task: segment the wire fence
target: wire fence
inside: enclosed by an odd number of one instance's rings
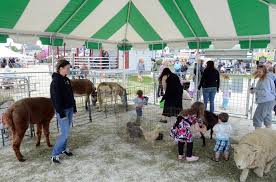
[[[1,73],[0,78],[0,88],[1,86],[0,102],[6,100],[12,100],[16,101],[28,97],[49,97],[50,95],[51,72],[30,72],[28,73]],[[144,74],[144,81],[141,83],[137,81],[137,73],[133,72],[125,73],[123,72],[93,71],[85,77],[92,81],[96,86],[102,82],[114,82],[119,84],[126,88],[127,92],[128,101],[132,101],[134,99],[137,90],[142,90],[149,98],[149,103],[158,104],[157,92],[158,90],[158,74],[149,72]],[[227,108],[223,108],[223,90],[216,94],[215,103],[215,110],[219,112],[225,110],[231,114],[249,116],[254,102],[252,103],[253,96],[249,93],[249,89],[253,83],[253,81],[250,76],[242,75],[230,75],[229,86],[231,94],[229,97],[229,103]],[[77,104],[84,106],[84,97],[76,97]],[[187,80],[182,82],[187,90],[190,80]],[[73,79],[74,75],[69,76]],[[203,101],[202,96],[199,100]],[[223,85],[223,78],[222,83]]]
[[[92,106],[92,120],[96,120],[105,118],[112,117],[117,113],[121,113],[127,110],[134,110],[133,104],[133,100],[136,96],[137,90],[142,90],[145,96],[149,97],[149,105],[158,105],[161,98],[157,96],[158,88],[158,79],[159,73],[145,72],[143,74],[143,82],[138,82],[138,73],[134,71],[114,70],[93,70],[84,75],[81,73],[77,73],[81,76],[92,81],[97,88],[98,83],[107,82],[114,82],[119,84],[126,89],[127,103],[126,105],[122,103],[120,98],[116,103],[109,98],[105,98],[103,103],[104,107],[104,111],[98,113],[98,106]],[[51,72],[22,72],[10,73],[0,73],[0,103],[10,100],[16,101],[28,97],[50,97]],[[254,86],[255,82],[250,75],[244,74],[229,74],[231,79],[227,80],[231,94],[228,99],[230,101],[225,109],[223,106],[225,100],[224,95],[223,85],[227,81],[222,80],[222,88],[219,93],[216,94],[215,101],[215,111],[218,112],[226,111],[230,114],[242,117],[252,118],[254,112],[256,107],[254,100],[254,95],[250,94],[249,91],[250,87]],[[79,113],[80,113],[78,117],[83,117],[82,121],[89,122],[89,118],[85,108],[85,97],[75,97]],[[181,78],[184,88],[189,92],[189,85],[193,81],[192,76],[193,74],[191,68],[187,73],[185,79]],[[74,79],[76,78],[74,73],[70,73],[69,78]],[[202,94],[199,100],[203,101]],[[197,90],[195,85],[193,93]],[[73,124],[85,124],[77,122]],[[182,107],[186,107],[185,103]],[[53,125],[55,129],[57,125]],[[192,93],[190,96],[194,96]],[[193,98],[195,102],[196,98]]]

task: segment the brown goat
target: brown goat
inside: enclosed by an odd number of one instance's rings
[[[91,101],[94,107],[96,105],[97,99],[96,88],[92,82],[90,80],[86,79],[73,79],[71,80],[71,84],[74,94],[74,95],[79,96],[85,96],[85,109],[89,111],[89,118],[91,122],[92,120],[91,113],[90,98],[90,94],[91,96]]]
[[[117,104],[117,100],[118,96],[120,96],[122,104],[126,106],[127,108],[127,96],[126,89],[124,88],[119,84],[115,82],[102,82],[98,85],[97,90],[97,95],[99,102],[99,111],[103,111],[103,101],[108,97],[112,98],[111,99],[111,102],[112,104],[114,99],[115,103],[116,104]]]
[[[25,160],[23,156],[20,151],[20,147],[22,140],[25,135],[25,133],[28,128],[30,124],[37,124],[37,137],[36,146],[39,146],[41,137],[42,129],[46,138],[47,146],[52,147],[50,143],[49,136],[49,130],[50,122],[54,115],[54,110],[51,99],[48,98],[38,97],[35,98],[26,98],[18,101],[13,104],[2,116],[2,120],[5,127],[9,127],[12,132],[12,138],[13,142],[12,146],[16,156],[19,161],[23,162]]]

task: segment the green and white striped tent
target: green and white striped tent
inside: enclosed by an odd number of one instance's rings
[[[102,46],[117,46],[121,49],[128,49],[132,47],[141,48],[160,49],[167,45],[173,47],[177,47],[182,48],[188,45],[190,49],[199,48],[207,48],[212,44],[217,48],[228,48],[232,47],[236,44],[240,44],[241,48],[266,48],[268,44],[276,47],[276,0],[0,0],[0,42],[5,42],[8,37],[12,38],[16,42],[23,43],[33,41],[40,39],[42,44],[49,45],[60,46],[65,43],[69,46],[79,47],[85,44],[89,48],[99,49]]]

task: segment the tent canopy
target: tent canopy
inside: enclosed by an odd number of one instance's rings
[[[166,45],[178,46],[182,47],[187,44],[191,48],[207,48],[212,44],[216,46],[222,45],[231,47],[239,42],[241,48],[264,48],[270,43],[276,46],[276,0],[57,0],[1,0],[0,13],[0,42],[4,42],[8,36],[16,39],[20,36],[40,38],[43,44],[58,46],[72,42],[77,41],[81,42],[89,48],[99,48],[104,44],[113,44],[129,48],[130,46],[145,45],[152,49],[158,49],[162,48]],[[28,41],[28,38],[18,40]]]

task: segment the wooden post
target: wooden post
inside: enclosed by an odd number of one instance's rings
[[[79,57],[79,48],[76,48],[76,57]]]
[[[102,48],[100,48],[100,54],[99,52],[100,62],[100,69],[102,69]]]
[[[129,69],[129,51],[124,51],[125,57],[125,61],[124,59],[125,63],[124,61],[125,66],[124,67],[125,69]]]
[[[90,49],[89,56],[89,57],[93,57],[93,49]]]

